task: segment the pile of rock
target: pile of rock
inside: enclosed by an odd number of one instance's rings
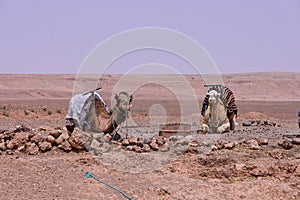
[[[253,120],[249,121],[245,121],[241,124],[244,126],[266,126],[279,127],[280,125],[274,122],[271,122],[267,120]]]
[[[28,128],[24,126],[18,126],[13,130],[2,130],[0,133],[0,152],[6,152],[7,154],[11,154],[23,152],[31,155],[35,155],[41,152],[45,152],[49,151],[53,149],[60,149],[68,152],[72,150],[81,150],[85,147],[79,136],[80,136],[78,132],[74,132],[70,136],[67,131],[59,127],[53,129],[45,127],[41,127],[37,130]]]
[[[126,139],[122,139],[122,140],[120,143],[125,149],[130,151],[134,151],[138,153],[147,152],[156,151],[163,148],[167,145],[167,139],[161,136],[149,138],[139,138],[132,136],[131,136]]]
[[[278,141],[278,145],[282,147],[283,149],[288,150],[292,149],[294,145],[300,145],[300,138],[295,137],[291,139],[289,138],[283,138]]]
[[[268,140],[264,138],[254,138],[256,139],[252,139],[245,141],[247,140],[243,139],[239,141],[227,141],[229,142],[217,141],[211,148],[211,150],[216,151],[214,150],[219,150],[226,149],[230,150],[238,146],[246,145],[249,149],[253,150],[257,150],[261,148],[261,146],[266,145],[268,145]]]

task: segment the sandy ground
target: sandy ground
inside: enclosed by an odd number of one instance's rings
[[[144,165],[138,162],[143,157],[148,158],[146,154],[135,154],[122,163],[118,162],[126,153],[119,151],[111,155],[111,161],[105,162],[100,157],[85,151],[67,153],[58,149],[36,155],[14,152],[8,154],[2,150],[0,157],[0,199],[126,199],[125,197],[93,179],[86,179],[85,172],[92,172],[95,176],[108,183],[119,188],[134,199],[300,199],[300,145],[295,145],[287,151],[277,144],[284,138],[292,138],[300,135],[297,123],[297,111],[300,107],[300,73],[258,73],[256,74],[244,74],[224,75],[223,80],[235,93],[239,110],[238,123],[236,130],[220,135],[193,134],[194,140],[199,142],[199,146],[181,152],[175,161],[167,162],[161,167],[142,173],[132,173],[128,166],[139,169]],[[64,127],[64,117],[67,111],[68,101],[72,95],[75,76],[71,75],[8,75],[2,74],[0,80],[0,130],[13,130],[18,125],[36,129],[43,127],[50,129],[57,127]],[[188,95],[184,86],[179,88],[175,93],[158,84],[147,84],[141,86],[132,93],[134,98],[130,124],[140,127],[129,129],[130,135],[147,129],[154,122],[160,123],[161,116],[155,116],[165,112],[168,116],[166,122],[178,122],[182,114],[180,108],[184,106],[184,113],[189,113],[184,117],[197,129],[201,129],[201,121],[199,110],[194,110],[193,101]],[[100,78],[100,85],[104,88],[100,92],[107,103],[111,105],[110,98],[115,91],[115,86],[120,79],[120,75],[106,75]],[[207,89],[203,87],[204,83],[200,76],[185,76],[191,86],[195,91],[199,107]],[[217,140],[224,143],[232,141],[244,141],[232,149],[210,150],[211,145]],[[252,139],[266,139],[269,144],[260,146],[258,150],[251,149],[246,142]],[[258,125],[247,127],[242,126],[242,122],[259,120],[271,122],[277,126]],[[149,161],[149,166],[170,155],[162,153],[157,155],[153,153],[153,159]],[[141,85],[141,78],[136,79],[132,78],[121,83],[127,86],[132,84]],[[149,112],[154,104],[159,104],[165,108],[164,112]],[[181,86],[182,82],[174,81],[172,85]],[[183,102],[178,101],[178,93],[183,96]]]

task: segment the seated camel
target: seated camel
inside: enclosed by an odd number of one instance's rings
[[[235,119],[237,115],[237,109],[234,96],[230,89],[224,86],[220,86],[222,87],[214,88],[210,89],[205,98],[203,103],[202,112],[203,117],[204,115],[203,128],[203,132],[216,133],[222,133],[227,132],[230,130],[234,130],[235,126]]]
[[[88,94],[80,94],[76,95],[71,99],[68,111],[66,118],[66,127],[69,133],[71,134],[76,126],[77,127],[84,131],[100,132],[109,133],[117,132],[121,124],[125,121],[132,106],[132,96],[125,92],[120,92],[119,95],[115,95],[116,104],[113,109],[109,109],[99,94],[94,91]]]

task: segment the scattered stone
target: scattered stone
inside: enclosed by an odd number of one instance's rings
[[[256,138],[256,140],[260,146],[263,145],[268,145],[268,139],[264,138]]]
[[[39,150],[38,146],[34,143],[28,142],[26,146],[26,150],[29,155],[37,155],[39,151]]]
[[[164,144],[165,142],[165,141],[164,137],[160,136],[156,139],[156,143],[160,146]]]
[[[95,139],[93,139],[90,145],[91,150],[92,149],[96,149],[100,147],[100,142]]]
[[[191,147],[198,147],[200,145],[198,143],[194,142],[190,142],[189,145]]]
[[[52,137],[57,138],[63,133],[62,130],[59,129],[49,132],[49,135],[54,136]]]
[[[14,152],[12,150],[8,150],[6,151],[7,155],[14,155]]]
[[[145,138],[144,141],[145,144],[150,144],[152,140],[152,138]]]
[[[170,139],[168,140],[172,141],[176,141],[184,139],[184,136],[178,135],[174,135],[168,138]]]
[[[25,145],[20,146],[17,150],[19,152],[21,152],[25,150]]]
[[[284,157],[281,151],[273,151],[269,152],[270,157],[274,158],[275,159],[282,159]]]
[[[63,150],[67,152],[71,151],[72,149],[72,147],[68,141],[65,141],[61,143],[58,147]]]
[[[150,152],[151,150],[150,146],[148,144],[144,144],[142,148],[142,151],[145,152]]]
[[[245,143],[246,143],[246,139],[244,138],[239,141],[238,142],[239,145],[241,145]]]
[[[38,131],[46,131],[51,129],[48,127],[40,127],[39,126]]]
[[[17,125],[14,131],[15,133],[24,132],[30,131],[30,129],[22,125]]]
[[[69,138],[69,136],[67,132],[65,132],[61,134],[56,140],[56,144],[59,145],[61,144]]]
[[[3,143],[0,143],[0,151],[5,151],[7,148],[5,142],[1,142]]]
[[[112,136],[109,134],[105,134],[102,140],[104,141],[102,142],[109,143],[110,143],[112,139]]]
[[[136,145],[141,148],[143,147],[144,143],[141,141],[137,141]]]
[[[214,151],[218,150],[218,147],[216,145],[212,145],[211,148],[212,151]]]
[[[157,151],[159,148],[158,144],[154,141],[156,140],[152,140],[152,142],[148,145],[150,146],[152,150]]]
[[[52,146],[50,142],[47,142],[46,141],[42,142],[39,146],[40,150],[42,151],[40,152],[45,152],[51,150]]]
[[[128,141],[130,145],[136,145],[137,143],[137,138],[132,136],[130,136],[129,138],[128,136]]]
[[[32,143],[33,142],[37,144],[40,143],[44,141],[44,138],[43,138],[41,133],[36,133],[38,134],[34,134],[36,135],[34,136],[30,139]]]
[[[270,123],[266,120],[264,120],[264,125],[268,125]]]
[[[133,146],[133,150],[138,153],[141,153],[142,152],[142,148],[139,146],[135,146],[137,145]]]
[[[238,163],[234,164],[234,169],[238,171],[242,171],[243,169],[243,167],[244,169],[246,165],[244,164],[236,164]]]
[[[251,139],[253,140],[250,140],[247,142],[251,150],[256,150],[260,149],[260,147],[257,141],[258,140]]]
[[[251,122],[247,121],[246,121],[241,124],[244,126],[251,126]]]
[[[28,141],[28,134],[24,132],[19,132],[21,133],[16,133],[13,139],[8,142],[7,147],[7,148],[11,150],[16,149],[23,145],[25,145]]]
[[[267,173],[262,170],[256,167],[257,168],[254,168],[251,172],[250,170],[250,175],[254,176],[255,177],[259,177],[260,176],[261,177],[267,175],[265,174]]]
[[[128,146],[125,148],[129,151],[132,151],[133,150],[133,146]]]
[[[235,142],[231,141],[231,142],[224,144],[224,148],[227,149],[233,149],[235,146]]]
[[[70,137],[69,136],[68,141],[73,148],[79,150],[81,150],[85,148],[85,146],[80,137],[80,133],[78,131],[74,131]]]
[[[128,139],[123,139],[122,142],[123,147],[124,146],[128,146],[129,144],[129,143]]]
[[[282,143],[282,148],[286,150],[288,150],[292,149],[293,145],[291,141],[288,139],[284,139]]]
[[[293,138],[291,142],[293,143],[291,144],[300,145],[300,138]]]
[[[50,143],[51,143],[51,145],[55,144],[56,143],[56,139],[51,135],[49,135],[46,137],[46,141]]]
[[[214,145],[219,149],[217,150],[220,150],[224,148],[224,143],[221,141],[216,141],[218,142]]]

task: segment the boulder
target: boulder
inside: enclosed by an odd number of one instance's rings
[[[19,148],[21,146],[25,145],[28,141],[28,134],[24,132],[19,132],[21,133],[16,133],[13,139],[8,142],[7,147],[7,148],[11,150]]]
[[[257,141],[258,140],[251,139],[253,140],[250,140],[247,142],[250,148],[250,149],[255,150],[261,149],[260,148],[260,147]]]
[[[282,143],[282,148],[286,150],[288,150],[292,149],[293,145],[291,141],[288,139],[284,139]]]
[[[268,145],[268,139],[264,138],[256,138],[256,140],[260,146],[263,145]]]
[[[71,151],[72,149],[72,147],[68,141],[65,141],[61,143],[58,147],[63,150],[67,152]]]
[[[69,138],[69,136],[67,132],[63,132],[56,140],[56,144],[59,145],[61,144]]]
[[[83,142],[80,137],[80,133],[76,131],[74,132],[73,132],[71,136],[68,139],[68,141],[73,148],[79,150],[81,150],[85,148],[85,146]]]
[[[133,146],[133,150],[138,153],[141,153],[142,152],[142,148],[139,146],[135,146],[137,145]]]
[[[293,143],[291,144],[300,145],[300,138],[293,138],[291,142]]]
[[[50,142],[45,141],[43,142],[39,145],[39,147],[41,151],[41,152],[45,152],[51,150],[52,146]]]
[[[49,135],[54,136],[52,137],[57,138],[61,135],[62,135],[63,131],[62,133],[62,130],[58,130],[60,129],[49,132]]]
[[[153,140],[152,141],[149,145],[152,150],[157,151],[159,148],[158,144]]]
[[[232,141],[231,141],[228,143],[224,144],[224,148],[227,149],[233,149],[234,148],[236,143]]]
[[[28,142],[26,145],[26,150],[29,155],[37,155],[39,151],[39,150],[38,146],[34,143]]]
[[[130,145],[136,145],[137,143],[137,138],[132,136],[128,137],[129,146]]]
[[[164,144],[165,142],[165,141],[164,137],[160,136],[156,139],[156,143],[160,146]]]
[[[54,145],[56,143],[56,139],[51,135],[49,135],[46,137],[46,141],[50,143],[52,144],[50,145]]]
[[[5,151],[7,148],[5,142],[1,142],[3,143],[0,143],[0,151]]]
[[[40,143],[44,141],[44,138],[41,133],[38,133],[34,135],[30,140],[32,142],[36,143],[36,144]]]
[[[251,122],[247,121],[246,121],[241,124],[244,126],[251,126]]]
[[[127,139],[123,139],[122,142],[123,147],[124,146],[128,146],[129,145],[129,141]]]
[[[142,148],[142,151],[145,152],[150,152],[151,150],[150,146],[148,144],[144,144]]]

